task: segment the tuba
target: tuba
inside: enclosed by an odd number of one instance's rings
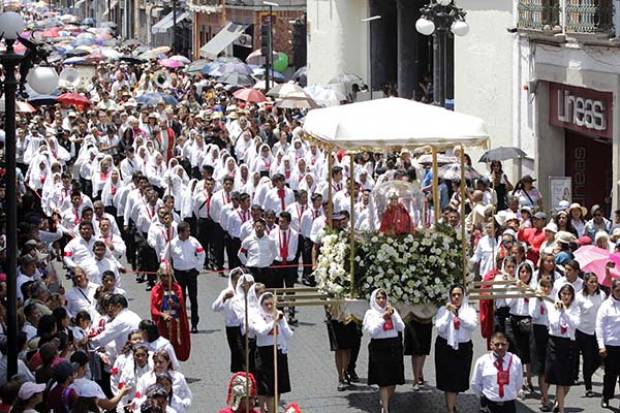
[[[169,87],[170,83],[170,79],[168,73],[162,70],[160,70],[155,73],[154,73],[152,78],[154,83],[158,88],[165,89]]]

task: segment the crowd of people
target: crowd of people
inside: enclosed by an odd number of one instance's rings
[[[191,359],[191,338],[200,326],[198,289],[199,273],[208,270],[228,277],[228,284],[211,306],[224,314],[232,377],[227,412],[245,412],[246,401],[263,412],[275,412],[276,395],[291,390],[286,346],[298,322],[294,306],[278,311],[272,288],[316,285],[312,272],[328,220],[336,230],[347,231],[354,215],[353,229],[399,235],[427,224],[398,204],[398,195],[391,196],[387,214],[380,218],[373,209],[370,193],[378,184],[391,180],[420,181],[432,211],[431,165],[417,160],[426,152],[329,154],[303,136],[303,111],[278,108],[273,102],[254,104],[235,99],[227,86],[199,73],[164,69],[155,63],[135,64],[118,62],[98,64],[88,89],[79,91],[92,103],[84,106],[44,105],[16,116],[19,211],[17,287],[19,327],[19,349],[6,348],[6,285],[2,287],[0,385],[1,411],[71,413],[97,411],[183,412],[197,411],[180,363]],[[428,385],[422,373],[435,328],[436,387],[445,393],[448,413],[456,412],[457,394],[471,389],[481,396],[481,406],[491,412],[515,412],[515,399],[535,390],[531,377],[537,376],[542,411],[565,411],[565,397],[581,369],[586,397],[594,397],[592,374],[604,364],[603,407],[608,408],[620,375],[620,282],[611,259],[603,276],[583,271],[573,255],[578,248],[592,244],[610,253],[620,251],[620,210],[612,215],[596,204],[589,211],[578,204],[560,205],[549,218],[542,210],[542,196],[529,175],[521,178],[514,188],[498,162],[492,162],[488,176],[468,183],[467,198],[462,200],[457,182],[440,180],[441,221],[458,229],[462,202],[466,202],[466,227],[476,279],[516,282],[535,291],[537,296],[483,301],[478,312],[468,300],[466,287],[457,285],[447,291],[448,301],[432,319],[402,318],[383,289],[374,291],[362,324],[328,319],[330,349],[334,350],[339,392],[358,380],[356,365],[363,333],[369,337],[368,383],[378,386],[382,412],[388,412],[395,386],[404,384],[404,355],[411,355],[415,391]],[[130,277],[142,282],[150,293],[150,318],[144,319],[130,308],[124,285]],[[473,364],[472,337],[479,324],[491,350]],[[153,92],[171,95],[178,103],[138,104],[139,96]],[[6,378],[8,352],[19,353],[17,375]],[[554,405],[549,394],[550,384],[557,385]],[[0,189],[0,200],[4,204],[6,186]],[[163,73],[168,80],[164,83],[155,78]]]

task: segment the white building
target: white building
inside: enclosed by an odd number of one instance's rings
[[[620,81],[620,6],[619,0],[515,0],[512,5],[499,2],[490,3],[483,0],[459,0],[458,4],[468,11],[467,20],[471,28],[470,35],[455,40],[455,110],[480,116],[487,122],[494,146],[519,146],[533,158],[509,168],[513,177],[530,172],[538,178],[537,185],[545,195],[545,207],[552,208],[550,177],[572,177],[571,199],[589,207],[600,203],[609,212],[620,207],[619,189],[620,175],[620,107],[618,100]]]

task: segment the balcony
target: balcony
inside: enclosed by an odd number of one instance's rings
[[[615,35],[613,20],[614,16],[613,0],[518,0],[518,10],[519,18],[518,29],[557,33],[592,34],[610,37]]]

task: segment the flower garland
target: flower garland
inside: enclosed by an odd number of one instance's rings
[[[350,296],[351,292],[351,287],[350,278],[348,274],[349,262],[349,238],[347,233],[343,231],[337,232],[326,228],[325,234],[321,239],[321,243],[320,254],[317,261],[317,266],[314,275],[317,282],[317,286],[320,291],[326,292],[338,298],[344,298]]]

